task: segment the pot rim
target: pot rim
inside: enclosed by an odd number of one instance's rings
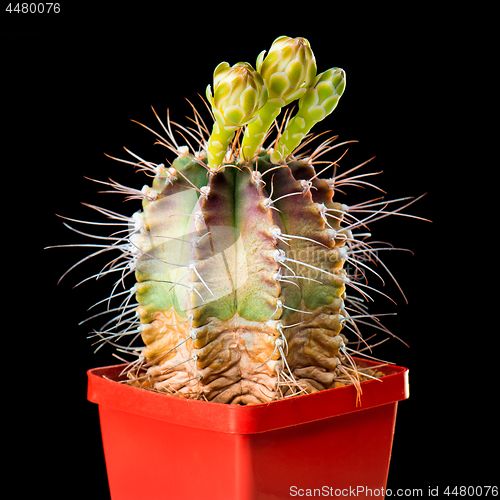
[[[119,376],[126,364],[108,366],[88,370],[88,400],[96,404],[174,424],[232,434],[251,434],[279,429],[342,415],[400,401],[409,398],[408,368],[392,365],[379,366],[380,363],[358,358],[353,358],[362,366],[377,366],[385,375],[378,379],[361,382],[361,405],[356,405],[356,388],[352,385],[329,389],[310,394],[300,395],[266,403],[244,406],[216,403],[198,400],[191,400],[167,394],[163,394],[121,383],[127,378]]]

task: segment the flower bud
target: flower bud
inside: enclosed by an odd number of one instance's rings
[[[273,100],[281,107],[286,105],[303,95],[316,76],[316,62],[308,41],[303,38],[293,38],[282,36],[274,41],[267,56],[264,58],[265,51],[258,56],[256,67],[264,80],[269,93],[269,101]]]
[[[306,136],[314,125],[318,122],[322,120],[334,110],[345,88],[345,72],[339,68],[333,68],[317,76],[313,83],[299,100],[299,109],[297,113],[289,122],[282,134],[271,157],[272,163],[279,163],[292,153]]]
[[[264,81],[268,91],[268,100],[266,104],[257,114],[256,120],[249,124],[241,146],[242,156],[248,159],[253,158],[264,140],[267,132],[283,107],[302,96],[313,81],[316,75],[316,62],[308,41],[303,38],[293,38],[282,36],[274,41],[267,55],[264,59],[265,50],[258,56],[256,66]]]
[[[322,120],[334,110],[345,89],[345,72],[339,68],[333,68],[317,76],[314,82],[299,101],[299,111],[297,115],[302,117],[307,121],[317,122]]]
[[[226,61],[217,66],[214,72],[214,94],[212,98],[209,85],[207,89],[207,96],[213,110],[217,123],[228,130],[234,130],[246,124],[253,118],[255,113],[267,102],[267,92],[260,74],[254,70],[250,64],[243,62],[238,63],[231,67]]]

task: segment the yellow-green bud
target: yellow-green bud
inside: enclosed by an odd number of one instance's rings
[[[281,36],[274,41],[266,57],[264,58],[265,51],[259,55],[256,66],[265,83],[269,93],[269,102],[274,101],[278,106],[282,107],[299,98],[303,95],[316,76],[316,62],[308,41],[303,38],[292,38],[285,36]]]
[[[299,109],[297,113],[289,122],[282,134],[271,157],[272,163],[278,163],[282,161],[293,152],[309,132],[312,126],[326,117],[334,110],[345,89],[345,72],[339,68],[333,68],[317,76],[313,84],[308,88],[306,92],[299,101]]]
[[[231,67],[226,61],[218,65],[214,72],[214,93],[212,97],[210,84],[207,88],[207,98],[211,105],[215,120],[210,138],[207,146],[208,164],[211,169],[216,170],[222,165],[225,155],[236,130],[256,118],[258,110],[266,103],[268,93],[261,76],[250,64],[243,62],[238,63]]]
[[[317,76],[313,84],[304,95],[299,102],[299,110],[298,115],[308,121],[318,122],[322,120],[334,110],[345,89],[345,72],[339,68],[332,68]]]
[[[250,64],[243,62],[238,63],[231,67],[226,61],[217,66],[214,72],[214,94],[212,98],[209,85],[207,91],[207,97],[212,107],[215,118],[219,125],[227,130],[235,130],[249,122],[255,114],[267,101],[267,91],[261,76]]]
[[[285,36],[281,36],[274,41],[266,57],[264,51],[258,56],[256,66],[264,81],[268,91],[268,100],[266,104],[258,113],[257,119],[248,125],[241,147],[242,155],[249,159],[253,157],[265,138],[267,132],[283,107],[295,100],[301,98],[314,80],[316,73],[316,62],[308,41],[303,38],[292,38]]]

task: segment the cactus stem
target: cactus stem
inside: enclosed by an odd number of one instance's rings
[[[158,362],[162,358],[166,356],[177,349],[190,340],[196,340],[196,332],[193,332],[181,341],[171,349],[163,353],[159,356],[151,360],[143,365],[144,367],[148,367],[152,366]],[[192,316],[191,314],[189,319],[188,317],[184,322],[168,325],[171,326],[177,326],[182,324],[188,321],[192,321]]]
[[[163,375],[171,371],[175,368],[189,362],[190,361],[196,361],[199,357],[195,354],[194,354],[188,358],[184,359],[178,363],[162,370],[160,370],[159,374]]]
[[[298,264],[307,267],[338,279],[344,283],[350,286],[356,290],[369,300],[373,301],[373,298],[361,290],[359,287],[367,288],[376,292],[388,298],[391,302],[396,303],[393,299],[388,296],[380,291],[363,283],[356,283],[356,285],[348,278],[343,278],[340,276],[329,272],[325,270],[308,263],[294,259],[289,258],[285,256],[283,251],[283,254],[278,257],[275,256],[275,259],[278,259],[277,262],[291,270],[293,274],[293,271],[281,261],[284,260]]]
[[[265,322],[266,323],[271,320],[273,316],[277,313],[280,315],[281,315],[280,311],[280,307],[283,307],[283,304],[281,300],[279,298],[276,303],[276,307],[272,314],[270,316]]]
[[[289,280],[283,279],[278,279],[280,280],[275,280],[279,282],[289,283],[295,286],[300,290],[300,286],[296,283],[293,282]]]
[[[292,281],[284,279],[288,277],[293,278],[297,276],[282,276],[279,269],[279,271],[273,275],[273,280],[277,282],[280,282],[289,283],[293,285],[299,289],[300,291],[300,286],[296,283]]]
[[[266,198],[268,199],[263,200],[262,205],[263,203],[264,208],[269,209],[271,209],[281,213],[281,211],[275,207],[273,205],[273,200],[270,198]]]
[[[160,235],[154,237],[159,238],[169,239],[182,242],[185,243],[191,244],[193,248],[198,248],[201,241],[205,236],[209,236],[212,232],[208,231],[207,232],[203,234],[197,238],[193,238],[190,240],[175,237]],[[184,215],[188,215],[190,214],[186,214]],[[183,279],[182,277],[181,280]]]
[[[283,259],[287,261],[295,263],[312,269],[328,275],[337,278],[341,280],[344,280],[340,276],[336,275],[325,270],[308,263],[294,259],[289,258],[284,256]],[[283,262],[282,265],[284,265]]]
[[[279,340],[280,341],[282,342],[279,342],[279,346],[282,346],[284,343],[285,345],[288,353],[288,344],[285,336],[283,330],[283,328],[286,328],[286,326],[284,326],[282,322],[278,322],[277,324],[276,322],[276,328],[277,330],[280,334],[280,338],[276,340],[276,342],[277,344]]]
[[[190,185],[191,186],[186,186],[181,184],[180,186],[185,188],[188,189],[193,189],[197,191],[203,197],[204,197],[208,196],[209,190],[208,186],[203,187],[199,188],[188,178],[179,170],[177,170],[177,173],[181,175]]]
[[[269,362],[274,356],[278,348],[278,341],[281,339],[277,339],[275,343],[275,345],[274,349],[272,353],[268,358],[268,359],[261,364],[256,367],[255,369],[259,369],[260,368]]]
[[[222,306],[222,305],[218,299],[214,294],[207,284],[203,279],[200,274],[196,268],[196,263],[189,264],[189,268],[194,271],[199,280],[201,281],[207,290],[212,296],[219,305]]]
[[[169,110],[164,123],[152,109],[162,128],[158,133],[137,121],[131,120],[155,135],[153,140],[178,156],[157,165],[124,147],[126,160],[105,155],[153,178],[152,185],[133,190],[110,179],[106,182],[89,179],[107,186],[105,193],[120,193],[128,200],[141,200],[143,209],[128,217],[88,204],[111,221],[98,223],[66,218],[68,222],[118,227],[108,236],[89,235],[64,223],[73,232],[96,239],[94,244],[58,245],[93,248],[90,255],[77,262],[60,277],[88,259],[113,250],[119,250],[99,272],[79,282],[108,277],[112,283],[112,292],[89,308],[91,316],[79,324],[108,313],[109,320],[89,337],[96,351],[107,345],[115,347],[119,356],[136,356],[125,370],[133,384],[186,397],[235,404],[251,404],[331,387],[338,381],[355,384],[359,399],[361,374],[351,356],[360,354],[369,357],[375,341],[362,338],[363,324],[396,338],[378,319],[389,314],[368,314],[373,292],[395,301],[367,283],[372,273],[384,283],[382,267],[402,290],[379,256],[381,250],[399,250],[382,241],[370,242],[367,224],[394,214],[424,220],[428,220],[405,213],[405,208],[422,198],[401,198],[385,201],[370,177],[381,172],[358,174],[358,170],[373,158],[343,172],[340,165],[354,140],[336,143],[337,137],[310,134],[303,116],[292,117],[293,108],[286,109],[280,122],[273,117],[272,125],[253,142],[254,149],[244,150],[245,135],[250,129],[248,119],[233,127],[233,112],[224,124],[204,99],[215,123],[209,128],[189,99],[194,115],[185,126],[170,120]],[[332,201],[335,194],[351,187],[377,189],[373,199],[349,206]],[[135,272],[137,286],[122,291],[127,276]],[[357,335],[350,347],[341,332],[344,328]],[[326,154],[341,146],[334,161],[324,161]],[[106,303],[106,310],[95,314],[95,305]],[[141,335],[145,346],[133,347]],[[332,179],[320,178],[331,168]]]
[[[268,201],[268,203],[273,204],[280,200],[290,196],[300,195],[303,194],[301,191],[296,191],[298,192],[289,193],[282,196],[273,200],[272,201],[271,196],[267,199]]]
[[[189,285],[184,285],[189,289],[188,291],[179,301],[180,304],[183,304],[185,299],[192,293],[194,292],[199,296],[202,301],[202,303],[206,303],[202,296],[198,290],[196,290],[194,282]]]

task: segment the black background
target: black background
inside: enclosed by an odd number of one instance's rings
[[[116,363],[105,348],[95,356],[87,334],[90,326],[77,324],[88,315],[87,308],[107,293],[95,281],[71,288],[100,266],[83,265],[57,285],[58,277],[85,254],[75,249],[43,249],[47,246],[78,242],[83,239],[64,228],[56,213],[77,219],[98,219],[79,202],[93,203],[130,214],[140,208],[133,202],[124,205],[118,195],[95,194],[102,187],[84,178],[111,179],[140,189],[147,179],[130,166],[107,159],[103,153],[128,159],[123,146],[148,159],[160,162],[166,153],[148,132],[129,120],[136,120],[160,131],[151,106],[161,115],[185,124],[190,108],[184,97],[198,104],[218,62],[251,61],[279,35],[308,37],[318,62],[318,72],[337,65],[347,72],[347,89],[337,109],[317,130],[330,130],[342,140],[356,139],[342,163],[347,168],[377,156],[363,171],[383,171],[376,181],[391,197],[427,195],[408,210],[433,222],[396,218],[373,224],[372,231],[379,238],[415,252],[390,253],[384,258],[408,297],[407,305],[390,282],[384,290],[396,299],[397,306],[381,297],[373,310],[398,313],[385,323],[410,345],[409,349],[394,339],[374,354],[410,368],[410,399],[399,404],[388,488],[424,488],[442,486],[494,484],[493,463],[489,458],[491,412],[487,412],[488,379],[483,375],[488,353],[478,358],[471,344],[472,279],[461,264],[460,244],[450,254],[449,241],[460,236],[461,214],[451,226],[449,215],[455,207],[449,180],[451,138],[445,125],[450,120],[448,78],[458,41],[442,35],[441,21],[409,22],[412,12],[365,12],[345,17],[313,12],[286,22],[268,22],[265,12],[257,13],[250,23],[237,14],[216,15],[214,6],[207,6],[198,20],[192,13],[143,6],[137,11],[88,11],[66,6],[59,18],[3,16],[4,68],[4,107],[3,160],[4,228],[6,308],[9,325],[4,341],[6,399],[16,443],[13,464],[31,478],[31,486],[53,498],[70,498],[76,491],[84,498],[108,498],[107,481],[96,406],[86,401],[86,369]],[[357,201],[377,193],[352,190]]]

